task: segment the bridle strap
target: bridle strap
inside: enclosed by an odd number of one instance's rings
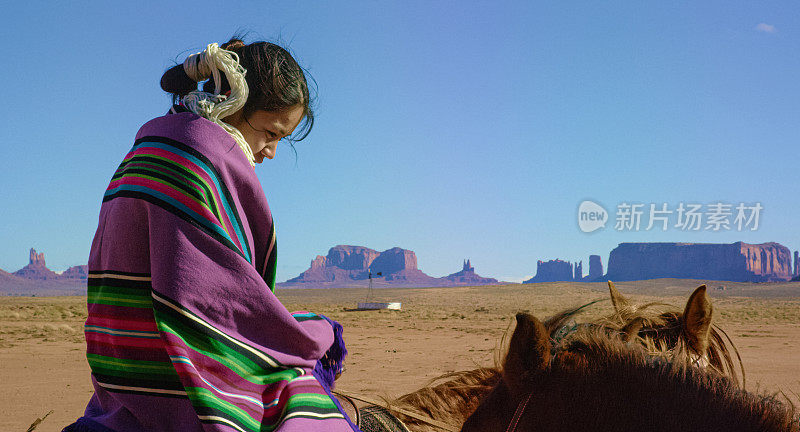
[[[526,408],[532,396],[533,392],[530,392],[524,400],[520,402],[516,409],[513,417],[506,430],[506,432],[514,432],[520,419]]]
[[[361,414],[357,405],[351,396],[338,392],[334,391],[332,392],[338,397],[340,397],[347,401],[352,407],[355,413],[355,423],[357,427],[361,428]]]
[[[402,414],[420,421],[432,426],[451,432],[458,432],[459,430],[447,424],[407,410],[395,407],[390,407],[386,402],[359,395],[355,395],[351,393],[344,393],[340,391],[334,391],[333,394],[340,395],[347,397],[363,402],[383,407],[389,410]]]

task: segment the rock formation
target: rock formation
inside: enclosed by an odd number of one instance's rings
[[[27,279],[38,280],[49,280],[58,279],[60,276],[46,267],[46,265],[43,253],[36,253],[35,249],[31,248],[30,251],[29,264],[12,274],[16,276]]]
[[[798,251],[794,251],[794,267],[793,276],[796,277],[800,276],[800,255]]]
[[[397,247],[382,252],[369,264],[369,271],[374,274],[381,273],[388,278],[393,274],[408,270],[417,270],[417,259],[414,252]]]
[[[23,296],[38,295],[86,295],[87,265],[71,267],[61,274],[57,274],[46,267],[44,253],[38,253],[32,248],[29,252],[29,264],[14,273],[10,273],[0,270],[0,295],[19,295]]]
[[[791,254],[788,248],[773,242],[754,245],[741,242],[730,244],[680,243],[621,243],[618,247],[611,251],[606,278],[615,281],[637,280],[659,278],[684,278],[738,281],[747,282],[785,281],[792,279]]]
[[[397,247],[381,252],[361,246],[338,245],[329,250],[327,256],[318,256],[311,261],[310,268],[298,276],[283,283],[289,285],[310,283],[328,287],[347,285],[347,282],[367,280],[372,272],[373,279],[385,282],[400,282],[411,285],[422,285],[431,284],[435,286],[438,279],[431,277],[417,269],[417,259],[414,252]],[[382,273],[381,277],[376,277],[378,272]]]
[[[372,280],[376,287],[387,286],[424,287],[495,284],[499,282],[495,279],[482,277],[476,274],[469,261],[465,261],[461,271],[441,278],[431,277],[417,268],[417,257],[413,251],[396,247],[380,252],[365,247],[340,245],[331,248],[326,256],[318,256],[310,262],[310,268],[296,277],[279,284],[282,288],[299,287],[322,287],[327,288],[353,286],[364,286],[372,273]]]
[[[462,270],[444,277],[442,279],[458,284],[473,285],[481,285],[498,283],[497,279],[482,277],[476,274],[473,266],[471,265],[470,260],[465,260],[462,267]]]
[[[46,265],[45,261],[44,254],[43,252],[37,254],[34,248],[31,248],[29,254],[29,265],[32,265],[45,267]]]
[[[330,249],[326,258],[325,263],[325,267],[336,267],[345,270],[361,272],[366,272],[374,259],[378,257],[380,253],[374,250],[365,247],[357,246],[349,246],[339,245]],[[365,273],[364,277],[368,277]]]
[[[77,265],[69,268],[59,275],[62,279],[79,280],[87,280],[88,276],[88,265]]]
[[[585,280],[585,281],[589,282],[597,280],[603,278],[603,267],[600,255],[589,255],[589,273]]]
[[[582,262],[583,261],[581,261],[574,266],[574,271],[573,280],[576,281],[580,281],[583,279]]]
[[[563,261],[559,259],[546,261],[537,260],[537,271],[535,277],[523,282],[524,283],[551,282],[562,281],[575,281],[574,277],[575,273],[572,264],[568,261]]]
[[[0,270],[0,280],[5,280],[14,279],[15,277],[14,275],[5,271],[1,269]]]

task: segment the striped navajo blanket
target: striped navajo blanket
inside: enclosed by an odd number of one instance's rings
[[[332,324],[322,316],[306,311],[290,313],[274,295],[276,256],[275,230],[267,201],[255,173],[233,139],[220,127],[192,113],[179,113],[157,118],[142,126],[131,149],[114,174],[103,197],[98,226],[89,254],[88,315],[85,325],[87,355],[95,391],[78,426],[90,431],[357,431],[330,393],[329,383],[313,370],[334,341]]]

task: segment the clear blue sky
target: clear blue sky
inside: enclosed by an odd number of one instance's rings
[[[279,147],[277,158],[256,168],[275,216],[279,244],[278,281],[293,277],[306,269],[311,259],[337,244],[356,244],[382,250],[397,246],[416,251],[420,270],[437,277],[460,270],[461,260],[469,257],[480,275],[516,281],[534,274],[537,259],[584,260],[585,271],[589,254],[601,254],[606,265],[609,251],[622,241],[780,242],[794,250],[800,248],[800,146],[800,22],[797,2],[465,2],[461,1],[335,2],[164,2],[97,2],[17,2],[4,7],[2,88],[0,143],[2,222],[0,226],[0,268],[12,272],[26,265],[30,246],[45,252],[48,265],[55,271],[86,262],[103,191],[141,124],[169,109],[169,97],[158,88],[163,70],[212,42],[224,42],[237,30],[250,30],[248,40],[276,40],[285,43],[318,82],[317,122],[309,138],[297,145],[297,161],[289,149]],[[577,228],[577,205],[586,198],[602,204],[613,216],[618,203],[714,203],[761,203],[760,227],[755,231],[617,231],[612,225],[587,235]]]

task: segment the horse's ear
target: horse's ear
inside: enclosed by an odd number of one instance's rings
[[[621,309],[629,306],[629,302],[616,288],[613,282],[609,280],[608,283],[609,290],[612,303],[616,312],[619,313]]]
[[[690,347],[697,353],[701,355],[705,354],[708,344],[713,310],[710,299],[706,292],[706,285],[701,285],[692,293],[687,302],[683,316],[682,323],[682,330]]]
[[[517,325],[512,335],[503,368],[503,378],[506,384],[512,392],[516,393],[517,387],[524,384],[520,378],[527,373],[544,370],[550,363],[550,348],[549,333],[541,322],[531,315],[519,312],[516,316]]]
[[[639,317],[633,320],[626,325],[621,329],[622,336],[624,342],[629,342],[635,338],[643,327],[644,323],[643,318]]]

